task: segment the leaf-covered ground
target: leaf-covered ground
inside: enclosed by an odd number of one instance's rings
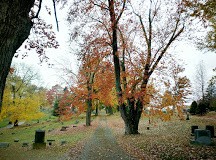
[[[77,159],[84,160],[96,160],[94,159],[101,160],[122,160],[120,159],[126,160],[130,160],[134,159],[131,155],[127,154],[118,144],[111,130],[108,126],[107,124],[107,120],[106,116],[101,116],[97,119],[99,119],[99,124],[92,136],[85,145],[79,157],[77,157]]]
[[[140,135],[126,135],[121,134],[124,132],[122,120],[118,117],[114,118],[109,118],[110,126],[113,130],[118,140],[118,143],[129,153],[139,159],[145,159],[149,160],[154,159],[177,160],[196,160],[201,159],[216,160],[216,146],[209,146],[191,145],[190,140],[195,138],[191,136],[191,125],[198,125],[200,129],[204,129],[206,125],[214,125],[216,128],[216,121],[215,116],[208,117],[210,116],[202,117],[198,117],[194,116],[188,121],[181,121],[175,118],[168,122],[163,122],[159,119],[155,119],[155,122],[152,124],[148,124],[148,119],[144,117],[140,122]],[[147,131],[147,125],[151,129]],[[216,140],[214,137],[213,141],[216,142]]]
[[[88,127],[84,127],[84,119],[80,119],[79,124],[75,124],[75,120],[67,122],[63,124],[53,121],[49,122],[45,121],[38,124],[33,124],[30,126],[23,125],[13,129],[3,128],[5,129],[0,129],[0,142],[9,142],[10,146],[7,148],[0,148],[0,160],[30,160],[34,159],[49,160],[57,160],[61,159],[65,160],[82,159],[123,159],[158,160],[162,159],[167,160],[199,160],[201,159],[216,160],[216,146],[209,146],[191,145],[190,140],[195,138],[191,136],[191,125],[198,125],[200,129],[204,129],[206,125],[212,125],[216,127],[216,113],[212,113],[205,116],[192,116],[189,121],[181,121],[177,118],[173,117],[171,121],[164,122],[159,119],[155,118],[153,124],[148,124],[148,117],[141,117],[139,128],[140,135],[124,135],[124,124],[118,112],[117,114],[110,116],[102,115],[95,119],[93,119],[92,126]],[[50,147],[47,143],[46,149],[40,150],[33,150],[32,146],[35,130],[39,128],[46,130],[46,139],[55,139],[55,141]],[[61,126],[69,126],[66,131],[60,131]],[[29,147],[22,147],[22,142],[29,142]],[[61,145],[62,140],[66,141],[65,145]],[[14,142],[14,139],[19,139],[19,142]],[[214,142],[216,143],[216,139],[214,138]],[[148,126],[150,129],[146,130]]]

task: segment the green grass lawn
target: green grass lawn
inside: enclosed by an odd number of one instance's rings
[[[59,159],[67,155],[69,149],[76,145],[79,142],[88,137],[92,134],[92,129],[89,127],[84,127],[83,125],[86,120],[82,117],[75,117],[68,121],[63,122],[58,122],[56,118],[52,117],[48,119],[41,119],[39,124],[37,121],[33,121],[29,122],[30,126],[26,125],[26,123],[20,126],[10,129],[6,127],[0,129],[0,142],[6,142],[10,143],[9,148],[0,148],[0,160],[10,160],[17,159],[15,160],[40,159],[45,159],[43,160],[52,159]],[[55,140],[52,145],[46,144],[46,149],[40,149],[38,150],[32,149],[33,142],[35,138],[35,131],[39,129],[45,131],[45,143],[49,139]],[[68,126],[67,131],[60,131],[62,126]],[[27,142],[29,145],[26,147],[22,147],[23,142]],[[66,141],[65,145],[61,145],[62,141]],[[15,138],[19,140],[19,142],[14,142]]]

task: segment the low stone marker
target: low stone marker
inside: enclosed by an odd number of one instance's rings
[[[46,148],[46,143],[44,142],[45,138],[45,130],[36,130],[35,135],[35,143],[33,143],[33,149],[41,149]]]
[[[22,145],[22,147],[28,147],[29,145],[29,143],[27,142],[23,142]]]
[[[61,130],[59,131],[67,131],[67,128],[70,128],[67,126],[62,126]]]
[[[195,134],[194,132],[195,136],[195,140],[193,141],[192,142],[192,143],[197,144],[206,145],[210,145],[212,144],[211,135],[209,130],[195,129]]]
[[[208,125],[206,125],[206,130],[209,130],[211,134],[211,138],[214,138],[215,137],[214,132],[214,126]]]
[[[52,145],[52,142],[56,141],[52,139],[48,139],[47,141],[49,145]]]
[[[195,129],[198,129],[198,126],[191,126],[191,135],[194,136]]]
[[[9,143],[7,142],[0,142],[0,148],[5,148],[9,147]]]
[[[19,142],[19,139],[14,139],[14,142]]]

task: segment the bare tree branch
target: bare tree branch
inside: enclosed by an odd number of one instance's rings
[[[42,0],[39,0],[39,3],[38,10],[35,16],[30,19],[38,18],[41,8],[42,2]]]

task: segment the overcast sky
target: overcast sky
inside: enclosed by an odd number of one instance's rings
[[[56,84],[61,84],[62,81],[61,76],[61,71],[55,69],[59,67],[59,62],[62,65],[70,65],[70,68],[75,71],[77,70],[76,65],[77,62],[75,57],[70,53],[70,49],[68,46],[68,40],[69,40],[67,23],[65,19],[66,19],[66,10],[58,10],[58,15],[60,32],[56,32],[57,41],[60,43],[60,47],[57,49],[50,49],[46,51],[47,55],[50,59],[50,63],[54,63],[53,68],[49,68],[46,63],[40,64],[36,54],[34,53],[29,53],[27,58],[23,60],[20,58],[14,58],[12,62],[21,62],[29,64],[33,66],[38,70],[43,82],[43,86],[51,87]],[[189,77],[191,81],[194,81],[194,78],[197,64],[201,61],[203,61],[205,65],[207,73],[208,79],[213,75],[212,69],[216,67],[215,61],[216,59],[216,54],[208,52],[204,53],[200,51],[192,44],[183,43],[175,48],[176,50],[177,57],[181,58],[184,61],[186,70],[185,71],[185,75]],[[56,25],[55,21],[54,16],[48,16],[43,6],[40,15],[48,22],[46,23],[51,23],[56,31]]]

